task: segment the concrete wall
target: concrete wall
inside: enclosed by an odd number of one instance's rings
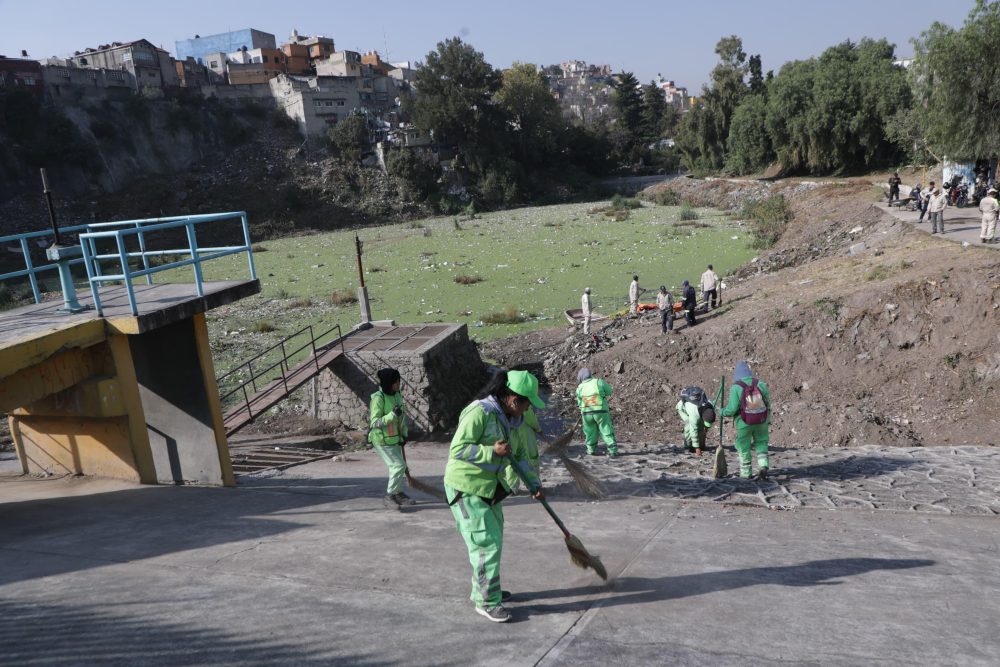
[[[454,425],[460,412],[486,382],[488,374],[476,348],[468,337],[467,329],[463,325],[420,352],[351,352],[337,360],[317,378],[317,416],[321,419],[338,421],[355,430],[368,431],[369,396],[378,389],[376,374],[380,368],[393,367],[401,371],[402,389],[412,432],[433,433],[444,431]]]
[[[179,60],[183,60],[190,56],[203,64],[208,64],[203,60],[207,54],[220,52],[227,53],[236,51],[245,46],[247,49],[264,48],[275,48],[276,44],[275,35],[253,29],[244,29],[230,32],[183,40],[175,41],[175,51]]]
[[[128,337],[131,350],[158,483],[184,483],[189,482],[221,484],[223,479],[216,441],[216,432],[199,360],[193,319],[186,319],[149,332]]]

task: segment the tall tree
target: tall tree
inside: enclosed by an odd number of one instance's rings
[[[614,105],[616,122],[622,125],[631,135],[636,136],[641,132],[643,100],[640,90],[640,84],[632,72],[622,72],[618,77],[614,85],[613,105]]]
[[[480,169],[495,155],[502,152],[502,139],[498,134],[502,132],[503,124],[493,100],[501,84],[501,74],[485,61],[483,54],[456,37],[438,43],[436,50],[429,53],[423,67],[417,70],[414,82],[415,94],[408,104],[407,109],[417,129],[431,133],[436,141],[457,146],[474,169]]]
[[[912,67],[912,79],[922,111],[922,124],[926,129],[927,139],[934,152],[958,159],[970,159],[1000,155],[1000,60],[996,56],[997,46],[1000,42],[1000,1],[978,0],[961,29],[957,30],[936,22],[915,42],[915,60]]]
[[[653,81],[643,87],[642,110],[642,127],[644,141],[651,142],[660,139],[664,133],[667,110],[667,104],[663,92]]]
[[[506,115],[512,135],[517,159],[528,164],[541,164],[554,156],[559,135],[565,127],[558,101],[554,98],[543,73],[532,64],[514,63],[512,67],[502,73],[502,84],[494,99]]]

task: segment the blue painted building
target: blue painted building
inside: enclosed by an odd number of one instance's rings
[[[206,64],[204,60],[206,55],[222,53],[227,54],[240,50],[244,45],[248,51],[259,48],[276,48],[275,35],[251,28],[206,36],[197,36],[192,39],[176,41],[176,60],[182,61],[191,56],[200,64]]]

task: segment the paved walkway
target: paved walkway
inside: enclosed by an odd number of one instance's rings
[[[447,506],[429,499],[403,513],[381,509],[385,467],[373,452],[356,453],[249,480],[234,489],[140,486],[90,479],[30,480],[0,475],[0,654],[5,665],[331,665],[743,665],[1000,664],[998,548],[998,518],[956,511],[944,517],[932,501],[900,511],[848,504],[803,503],[809,483],[825,497],[904,485],[908,481],[987,507],[990,484],[996,496],[996,458],[973,449],[912,451],[777,452],[774,461],[789,493],[739,486],[718,503],[716,490],[692,500],[678,500],[704,473],[704,463],[668,449],[651,453],[627,445],[628,456],[595,465],[601,475],[637,481],[633,495],[593,503],[560,492],[559,467],[549,460],[543,465],[555,509],[591,551],[601,555],[612,576],[607,584],[569,565],[561,536],[536,502],[522,496],[505,501],[506,527],[503,584],[515,592],[512,624],[493,625],[471,611],[467,557]],[[411,468],[418,477],[440,484],[445,446],[415,444],[408,448]],[[899,496],[871,491],[883,503]]]
[[[1000,244],[981,244],[980,238],[981,226],[981,214],[977,207],[958,208],[950,207],[944,211],[945,225],[945,233],[938,237],[960,243],[965,242],[979,246],[995,249],[1000,249]],[[929,234],[932,228],[926,215],[923,223],[918,223],[919,217],[919,211],[907,211],[898,207],[890,207],[882,201],[874,205],[900,220],[911,224],[917,229]],[[1000,224],[996,234],[1000,239]]]

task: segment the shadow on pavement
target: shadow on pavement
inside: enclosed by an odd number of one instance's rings
[[[606,585],[518,593],[517,602],[524,601],[523,610],[531,614],[575,612],[583,612],[595,604],[605,607],[665,601],[761,585],[773,585],[799,587],[828,586],[843,583],[837,579],[878,571],[910,569],[935,565],[936,561],[923,559],[842,558],[811,561],[797,565],[749,568],[734,570],[652,578],[623,576]],[[583,597],[587,597],[562,603],[536,604],[541,600]],[[602,594],[606,597],[594,597]]]
[[[47,604],[20,604],[0,600],[0,644],[3,648],[3,660],[6,664],[69,665],[163,665],[222,664],[266,665],[283,664],[306,665],[346,664],[368,666],[388,664],[358,654],[342,653],[343,647],[329,647],[332,637],[326,636],[327,648],[324,654],[278,639],[266,639],[271,634],[264,629],[252,637],[217,629],[206,629],[201,623],[194,625],[141,616],[132,611],[126,614],[111,613],[100,605],[82,606]]]

